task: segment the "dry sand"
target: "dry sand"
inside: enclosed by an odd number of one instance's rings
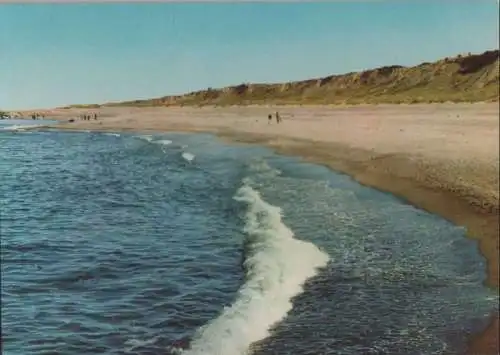
[[[80,121],[64,124],[60,128],[77,129],[152,131],[185,131],[212,132],[230,140],[270,146],[280,153],[297,155],[348,174],[361,183],[393,193],[426,210],[440,215],[456,224],[467,227],[469,236],[478,240],[481,251],[488,261],[488,285],[498,290],[499,178],[499,103],[471,104],[389,105],[344,107],[315,106],[195,108],[104,108],[86,111],[74,109],[53,111],[47,114],[62,120],[75,117],[84,112],[99,112],[99,121]],[[494,315],[491,325],[486,332],[471,339],[471,354],[498,354],[498,316]],[[280,111],[283,121],[280,125],[267,123],[267,114]]]

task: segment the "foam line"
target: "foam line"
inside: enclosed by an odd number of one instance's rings
[[[235,355],[246,354],[251,344],[269,336],[269,329],[276,323],[283,319],[292,308],[292,298],[303,291],[302,287],[305,281],[316,274],[319,268],[327,264],[329,257],[312,243],[294,239],[294,233],[282,222],[281,209],[268,203],[262,199],[258,191],[245,183],[233,198],[247,205],[244,232],[246,233],[244,262],[245,282],[239,290],[233,304],[225,308],[218,317],[199,329],[192,342],[190,348],[184,351],[182,355]]]

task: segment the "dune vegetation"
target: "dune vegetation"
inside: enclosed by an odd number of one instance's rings
[[[459,55],[411,67],[394,65],[363,71],[293,82],[269,84],[254,84],[244,83],[239,85],[216,89],[210,88],[181,95],[105,104],[101,106],[151,106],[258,105],[345,104],[397,104],[455,102],[472,102],[499,101],[499,50],[493,50],[478,54]],[[98,105],[77,105],[83,107],[94,107]]]

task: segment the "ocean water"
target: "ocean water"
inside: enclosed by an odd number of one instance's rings
[[[23,131],[0,128],[0,149],[2,345],[5,355],[26,354],[194,354],[198,355],[281,354],[461,354],[469,333],[483,329],[497,304],[498,296],[483,286],[486,265],[474,242],[465,238],[465,230],[409,205],[388,194],[359,185],[346,176],[259,147],[227,145],[209,135]]]
[[[47,119],[30,120],[22,119],[9,119],[7,120],[0,120],[0,131],[13,131],[17,132],[30,133],[28,129],[32,128],[50,125],[58,122],[53,120]]]

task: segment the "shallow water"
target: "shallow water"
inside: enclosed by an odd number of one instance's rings
[[[469,332],[482,329],[497,303],[496,295],[481,285],[485,277],[485,263],[473,241],[466,239],[464,230],[388,195],[362,186],[343,175],[256,147],[224,145],[209,135],[167,134],[157,135],[63,132],[33,132],[26,134],[0,130],[2,301],[3,353],[8,354],[187,354],[378,354],[460,354]]]
[[[57,121],[46,119],[29,120],[25,119],[7,119],[5,120],[0,120],[0,130],[11,131],[15,131],[27,133],[31,133],[27,129],[41,126],[52,125],[57,123]]]

